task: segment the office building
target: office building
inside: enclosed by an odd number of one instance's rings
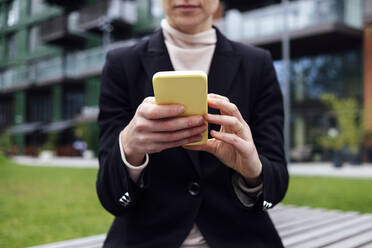
[[[88,149],[97,151],[98,131],[96,121],[101,69],[104,63],[106,51],[115,47],[130,45],[157,28],[163,15],[160,0],[61,1],[57,0],[0,0],[0,132],[11,134],[14,154],[36,155],[52,143],[58,155],[62,156],[79,154],[72,146],[74,141],[82,139],[88,143]],[[331,93],[340,98],[354,98],[365,108],[366,130],[372,131],[372,76],[371,72],[372,64],[372,0],[306,0],[290,1],[285,9],[280,0],[234,0],[224,2],[216,24],[231,39],[265,48],[272,53],[280,82],[284,81],[284,64],[282,60],[282,38],[287,26],[290,43],[290,139],[291,159],[299,161],[330,161],[332,153],[319,144],[319,137],[327,134],[328,130],[336,126],[334,116],[320,100],[322,94]],[[365,161],[372,161],[372,142],[365,140],[363,146]]]

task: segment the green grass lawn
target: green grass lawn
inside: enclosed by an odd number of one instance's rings
[[[291,177],[288,191],[283,203],[304,206],[308,206],[320,208],[336,209],[348,211],[357,211],[363,213],[372,213],[372,179],[357,179],[335,178],[311,177]]]
[[[105,233],[109,228],[113,217],[102,208],[97,198],[95,190],[96,169],[84,169],[20,166],[0,158],[0,247],[23,247],[47,243]],[[315,178],[292,177],[290,183],[289,191],[283,203],[335,209],[349,210],[372,213],[372,180],[341,179],[335,178]]]
[[[97,234],[101,234],[107,232],[112,221],[113,217],[102,208],[97,198],[95,190],[96,169],[55,168],[20,166],[0,159],[0,247],[22,247],[47,243]]]

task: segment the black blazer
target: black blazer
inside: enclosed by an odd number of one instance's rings
[[[98,123],[100,128],[99,147],[99,162],[100,166],[96,183],[98,196],[104,208],[116,216],[105,241],[104,247],[134,247],[138,248],[157,247],[179,247],[188,235],[195,222],[210,247],[232,248],[237,247],[283,247],[280,238],[266,210],[281,201],[287,189],[288,175],[283,147],[283,111],[282,96],[270,55],[267,51],[228,40],[217,29],[217,42],[208,77],[209,83],[209,92],[224,95],[237,105],[243,117],[250,126],[263,168],[263,192],[253,207],[245,207],[239,200],[233,190],[232,181],[233,170],[224,165],[214,156],[206,152],[188,151],[181,147],[165,150],[159,153],[151,154],[148,166],[143,173],[143,183],[136,184],[129,178],[127,169],[121,158],[118,137],[121,130],[130,122],[138,106],[146,96],[153,96],[152,81],[153,74],[159,71],[173,70],[161,30],[158,30],[151,36],[130,47],[116,49],[108,53],[103,71],[99,104],[100,111]],[[210,125],[210,129],[220,129],[215,125]],[[215,109],[209,112],[216,113]]]

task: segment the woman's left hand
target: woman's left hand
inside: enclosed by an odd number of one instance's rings
[[[221,125],[220,131],[211,130],[211,135],[213,138],[208,140],[204,145],[183,146],[185,149],[206,151],[216,156],[222,163],[240,173],[247,181],[252,183],[252,185],[260,183],[260,175],[262,171],[262,167],[252,136],[250,128],[243,118],[237,106],[229,101],[227,97],[215,94],[208,94],[208,106],[220,110],[221,115],[209,114],[204,115],[205,120],[214,124]]]

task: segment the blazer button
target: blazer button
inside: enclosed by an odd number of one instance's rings
[[[188,187],[188,191],[190,195],[195,196],[197,196],[200,192],[200,187],[199,183],[195,182],[190,182],[192,183],[189,183]]]

